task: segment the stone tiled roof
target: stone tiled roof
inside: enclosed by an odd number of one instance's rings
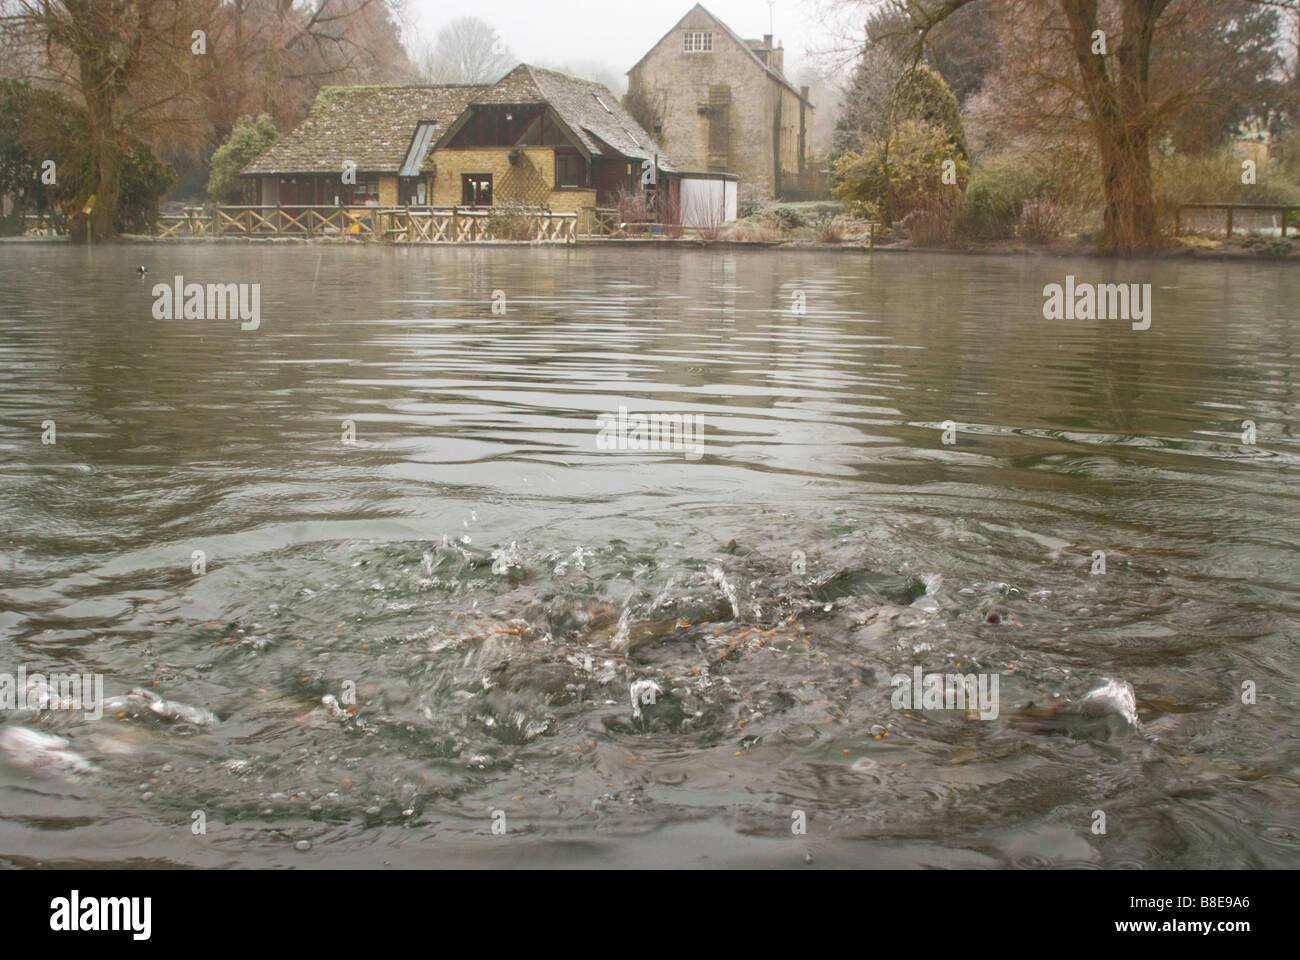
[[[671,171],[676,169],[659,145],[623,108],[614,94],[602,84],[577,78],[535,66],[520,64],[499,81],[474,95],[469,105],[517,104],[548,104],[579,141],[583,149],[595,157],[626,157],[636,159],[658,159],[659,168]],[[444,132],[441,144],[454,137],[455,128]]]
[[[355,161],[358,173],[398,173],[420,121],[434,121],[439,131],[452,123],[470,101],[479,98],[488,85],[452,84],[433,86],[380,86],[322,87],[307,117],[244,168],[244,174],[339,173],[345,160]]]
[[[653,139],[623,108],[614,94],[603,84],[579,79],[536,67],[527,67],[543,98],[583,142],[584,146],[595,156],[609,156],[611,147],[616,153],[630,158],[653,159],[657,156],[659,167],[670,171],[676,169],[662,149]]]
[[[659,168],[671,171],[675,169],[662,150],[620,104],[617,97],[602,84],[579,79],[522,63],[496,83],[476,85],[323,87],[306,119],[244,168],[244,174],[339,173],[344,160],[356,161],[358,173],[398,173],[421,121],[437,123],[435,137],[441,137],[470,104],[548,104],[594,157],[659,158]]]

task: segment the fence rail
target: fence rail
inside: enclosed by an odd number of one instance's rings
[[[210,209],[186,208],[183,213],[161,216],[154,235],[160,238],[203,237],[347,237],[370,241],[447,243],[507,240],[555,243],[576,242],[578,214],[536,210],[476,209],[418,207],[275,206],[221,206]]]
[[[1183,234],[1184,226],[1194,218],[1187,215],[1197,211],[1207,211],[1220,212],[1224,215],[1224,235],[1230,238],[1234,234],[1236,213],[1241,212],[1253,217],[1264,215],[1272,215],[1270,229],[1279,229],[1281,237],[1285,237],[1293,220],[1300,225],[1300,206],[1288,205],[1208,202],[1184,204],[1178,206],[1176,215],[1175,234]]]

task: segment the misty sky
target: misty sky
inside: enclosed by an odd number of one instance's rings
[[[441,26],[461,16],[473,15],[492,25],[521,62],[552,65],[599,63],[626,82],[622,75],[694,6],[695,0],[482,0],[470,5],[448,3],[443,0],[409,0],[408,15],[410,25],[420,37],[431,40]],[[772,9],[775,40],[785,43],[786,74],[793,77],[805,59],[805,50],[826,48],[834,39],[818,16],[819,0],[778,0]],[[703,6],[745,38],[758,38],[770,31],[768,0],[710,0]]]

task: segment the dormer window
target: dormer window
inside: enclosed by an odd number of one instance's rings
[[[689,31],[684,34],[685,40],[684,52],[712,52],[712,32],[691,32]]]

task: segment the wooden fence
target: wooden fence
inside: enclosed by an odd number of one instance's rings
[[[1270,215],[1272,229],[1280,229],[1281,237],[1286,237],[1291,221],[1300,222],[1300,207],[1284,205],[1232,203],[1194,203],[1179,205],[1176,215],[1175,234],[1181,234],[1191,217],[1187,215],[1197,211],[1210,211],[1223,214],[1224,220],[1224,235],[1230,238],[1235,230],[1235,214],[1240,211],[1255,219],[1260,215]]]
[[[186,208],[182,214],[161,216],[154,236],[161,238],[218,237],[339,237],[372,241],[450,243],[503,240],[557,243],[576,242],[578,214],[539,210],[434,208],[409,206],[397,207],[278,206],[221,206],[210,209]]]

